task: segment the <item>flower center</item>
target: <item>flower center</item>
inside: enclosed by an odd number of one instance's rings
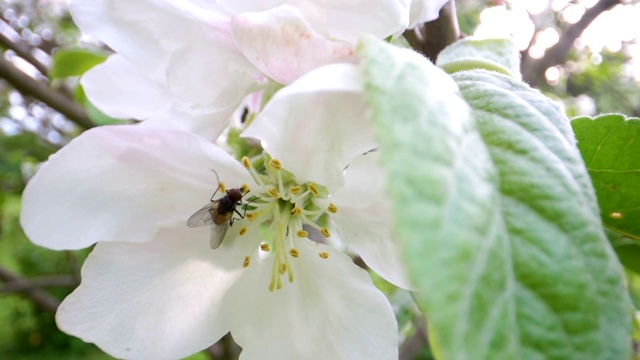
[[[248,158],[244,157],[241,162],[250,173],[256,183],[266,190],[262,193],[255,195],[248,199],[246,207],[250,210],[245,214],[248,221],[248,227],[257,226],[263,240],[260,246],[261,251],[272,253],[274,260],[269,290],[280,289],[282,285],[282,279],[285,275],[290,283],[294,282],[293,268],[290,263],[300,256],[300,252],[294,245],[294,238],[308,239],[309,233],[305,230],[305,225],[318,230],[323,237],[328,239],[331,235],[327,227],[322,225],[328,222],[327,216],[338,211],[336,206],[328,202],[328,193],[326,188],[312,182],[299,183],[295,181],[295,177],[283,168],[278,160],[272,159],[265,161],[264,172],[258,172]],[[244,263],[245,268],[250,265],[250,258],[246,257]],[[319,256],[325,259],[330,255],[322,251]],[[247,228],[242,228],[238,234],[242,235],[247,233]]]

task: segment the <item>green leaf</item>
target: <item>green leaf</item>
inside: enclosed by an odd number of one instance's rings
[[[511,76],[517,79],[521,79],[520,66],[520,58],[519,53],[512,41],[507,39],[476,39],[468,37],[456,42],[445,48],[438,56],[436,65],[450,73],[466,70],[479,69],[484,69],[494,71]]]
[[[595,118],[583,117],[574,119],[571,123],[577,138],[579,147],[595,188],[601,212],[602,220],[606,227],[640,241],[640,119],[636,118],[626,119],[624,115],[616,114],[600,115]]]
[[[93,67],[103,62],[107,59],[108,55],[106,52],[85,49],[83,48],[61,48],[53,56],[53,65],[49,73],[50,80],[75,76],[80,76]]]
[[[458,72],[454,77],[462,91],[463,100],[451,78],[416,53],[395,48],[367,37],[359,46],[365,87],[384,165],[389,172],[388,187],[394,209],[396,230],[410,275],[417,290],[416,301],[428,318],[430,341],[437,357],[443,359],[580,359],[629,358],[631,322],[621,268],[610,247],[600,224],[594,195],[566,120],[550,100],[510,77],[486,71]]]
[[[628,269],[640,274],[640,244],[637,242],[614,231],[606,229],[606,233],[608,238],[621,263]]]
[[[119,119],[113,118],[105,114],[98,109],[87,97],[82,86],[81,85],[77,85],[74,91],[74,96],[79,103],[83,104],[86,110],[88,115],[93,122],[98,125],[109,125],[122,124],[125,119]]]

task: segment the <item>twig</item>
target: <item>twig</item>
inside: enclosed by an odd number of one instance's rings
[[[13,41],[6,35],[0,31],[0,44],[4,45],[7,48],[12,50],[19,56],[28,62],[36,68],[42,75],[47,76],[48,70],[45,64],[44,64],[33,55],[34,48],[26,42],[21,39],[20,37],[18,41]],[[5,28],[11,28],[7,23]]]
[[[43,102],[66,117],[70,120],[83,128],[88,129],[95,126],[83,108],[72,100],[50,88],[47,84],[34,79],[22,72],[7,60],[0,56],[0,77],[8,81],[17,90],[24,95],[33,97]]]
[[[36,288],[59,287],[74,287],[80,284],[73,276],[63,275],[52,275],[50,276],[44,276],[27,280],[23,279],[12,281],[7,281],[4,286],[5,287],[0,288],[0,292],[7,293],[11,293],[24,292]]]
[[[527,52],[524,52],[521,67],[524,80],[532,86],[540,85],[545,80],[544,73],[548,68],[565,62],[568,54],[575,41],[592,22],[603,12],[620,3],[622,0],[601,0],[585,12],[579,21],[569,27],[560,37],[559,41],[545,52],[545,54],[541,59],[535,60],[529,57]]]
[[[418,359],[424,350],[428,345],[428,337],[425,323],[424,319],[420,318],[416,320],[416,329],[413,335],[404,341],[399,350],[399,360],[411,360]]]
[[[6,283],[12,283],[14,287],[22,287],[21,293],[30,298],[35,303],[46,310],[52,312],[56,311],[60,303],[59,301],[52,297],[45,291],[38,287],[33,287],[28,280],[17,275],[2,267],[0,267],[0,279]]]

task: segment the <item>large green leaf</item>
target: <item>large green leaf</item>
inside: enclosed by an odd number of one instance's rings
[[[514,43],[508,39],[476,39],[471,37],[467,37],[456,42],[445,48],[438,56],[436,65],[450,73],[466,70],[479,69],[491,70],[512,76],[517,79],[521,79],[520,66],[520,55]]]
[[[596,190],[601,212],[602,219],[605,226],[629,237],[640,239],[640,118],[627,119],[621,114],[608,114],[594,118],[585,117],[574,119],[571,123],[578,140],[578,146],[581,152]]]
[[[487,71],[458,72],[455,76],[466,102],[462,98],[451,78],[419,55],[368,38],[359,45],[366,93],[370,103],[383,161],[389,173],[388,186],[394,207],[396,229],[410,274],[418,291],[416,297],[430,324],[430,339],[438,357],[446,359],[626,359],[630,351],[630,319],[621,268],[602,230],[592,189],[566,120],[550,100],[510,77]]]

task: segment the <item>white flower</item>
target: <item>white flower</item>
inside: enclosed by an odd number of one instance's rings
[[[241,163],[202,137],[184,132],[129,125],[97,128],[83,133],[50,159],[29,183],[24,193],[21,221],[26,234],[37,244],[56,249],[78,249],[98,242],[82,269],[82,284],[62,304],[56,317],[60,329],[97,345],[113,356],[124,358],[180,358],[207,347],[230,331],[247,359],[392,359],[397,357],[397,326],[389,302],[373,285],[367,273],[353,264],[349,257],[331,247],[308,240],[303,224],[317,229],[328,238],[339,237],[340,241],[358,253],[372,269],[399,286],[407,286],[391,235],[390,207],[383,191],[385,177],[379,166],[368,124],[356,67],[342,63],[317,69],[277,93],[244,135],[259,138],[272,158],[264,164],[264,173],[259,173],[246,157]],[[242,202],[251,202],[245,219],[236,218],[221,246],[213,251],[209,246],[209,227],[188,228],[185,221],[210,198],[218,183],[214,169],[227,188],[251,189]]]
[[[365,2],[305,0],[238,1],[122,0],[72,0],[70,10],[81,31],[99,38],[117,53],[104,62],[87,72],[81,82],[90,100],[108,115],[119,118],[146,119],[145,126],[189,130],[214,140],[227,125],[229,118],[246,95],[259,89],[265,76],[283,84],[289,84],[310,70],[331,63],[355,61],[353,46],[361,34],[373,34],[381,38],[399,34],[409,25],[409,0],[370,0]]]

